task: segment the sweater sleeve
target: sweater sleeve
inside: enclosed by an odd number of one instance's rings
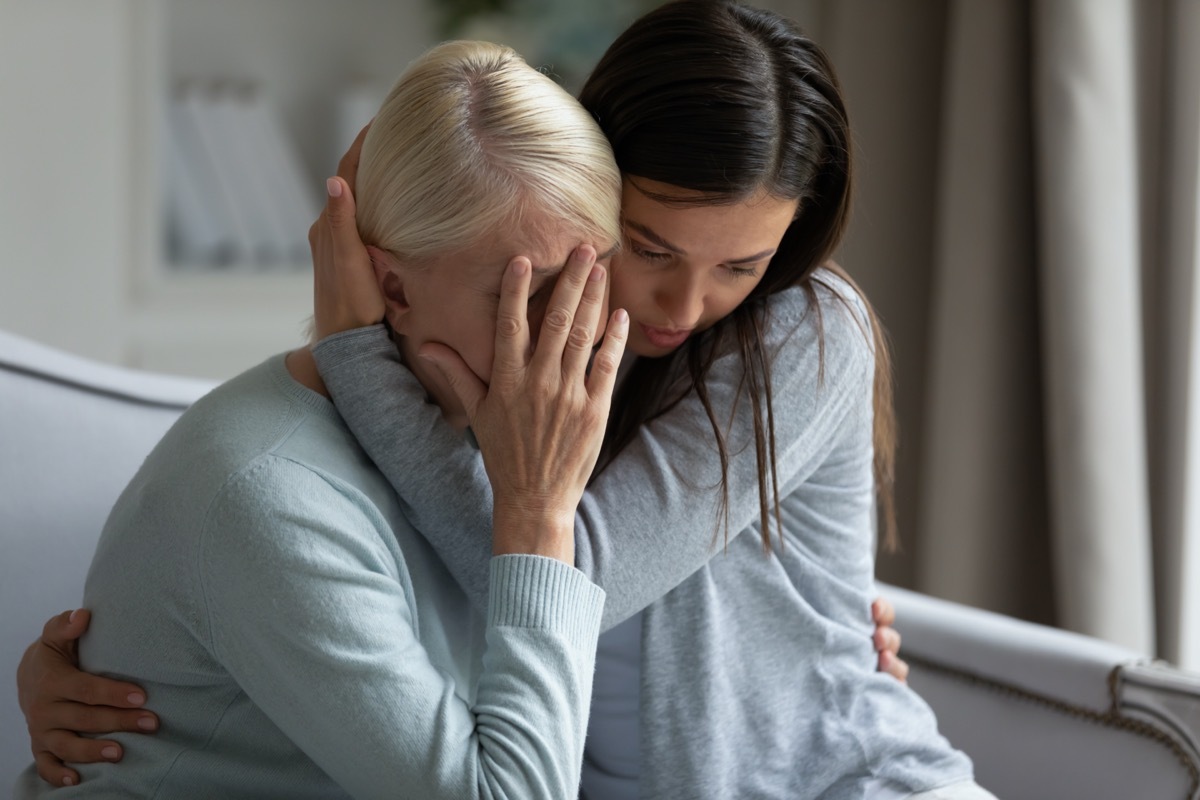
[[[701,402],[693,390],[669,412],[649,422],[590,485],[579,504],[575,530],[577,567],[608,593],[602,626],[606,631],[670,591],[722,549],[725,527],[719,512],[721,468],[716,444]],[[408,518],[425,535],[476,605],[482,607],[490,540],[491,489],[479,453],[443,420],[412,373],[403,367],[382,325],[338,334],[319,343],[314,350],[317,364],[338,408],[358,440],[402,498]],[[765,341],[772,365],[772,389],[780,496],[790,493],[808,478],[831,450],[852,397],[871,392],[874,361],[869,329],[862,303],[847,285],[830,280],[831,288],[818,287],[819,309],[811,306],[803,290],[793,289],[771,296]],[[709,397],[719,420],[731,420],[727,436],[729,459],[728,531],[731,537],[755,525],[759,517],[759,483],[750,404],[744,392],[740,355],[729,353],[719,356],[708,376]]]
[[[209,509],[198,552],[198,570],[207,612],[206,628],[212,651],[251,700],[291,739],[353,797],[492,798],[560,798],[574,796],[578,786],[603,592],[567,564],[534,555],[491,558],[486,651],[474,704],[465,699],[466,688],[432,662],[417,636],[418,625],[456,624],[454,620],[416,619],[411,585],[388,522],[351,487],[339,485],[285,459],[269,458],[229,482]]]

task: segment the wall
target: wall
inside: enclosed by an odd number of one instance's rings
[[[131,134],[130,40],[132,3],[127,0],[0,0],[0,170],[6,190],[0,196],[0,327],[79,353],[107,360],[119,360],[121,352],[120,316],[128,296],[127,272],[131,245],[132,177],[125,144]]]

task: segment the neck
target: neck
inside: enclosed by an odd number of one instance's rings
[[[305,347],[291,352],[286,356],[285,364],[291,377],[302,385],[318,393],[327,398],[331,397],[318,371],[310,347]]]

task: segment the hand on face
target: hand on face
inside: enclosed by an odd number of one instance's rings
[[[435,363],[462,404],[480,446],[494,493],[494,553],[536,553],[574,563],[574,513],[599,454],[608,415],[611,396],[627,333],[628,317],[621,309],[612,314],[604,341],[593,359],[592,346],[604,305],[606,270],[595,264],[596,252],[588,245],[574,250],[550,297],[534,348],[527,314],[532,265],[524,256],[512,259],[503,278],[495,335],[494,361],[488,386],[482,382],[457,352],[435,341],[422,345],[417,356]]]
[[[359,237],[355,216],[356,210],[353,191],[363,141],[369,128],[369,124],[360,133],[339,163],[337,176],[327,180],[328,195],[326,207],[310,228],[309,238],[314,270],[314,324],[316,340],[322,339],[335,333],[380,322],[384,316],[384,303],[378,287],[368,251]]]

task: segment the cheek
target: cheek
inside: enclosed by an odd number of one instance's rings
[[[470,325],[459,339],[461,343],[456,349],[467,365],[484,383],[489,383],[493,366],[495,333],[494,320],[477,318],[476,322]]]
[[[606,286],[606,290],[601,307],[598,323],[593,340],[593,345],[599,345],[602,338],[606,330],[607,324],[612,310],[611,301],[612,294],[610,290],[610,287]]]
[[[635,310],[641,300],[649,296],[653,290],[649,284],[636,270],[629,268],[622,268],[615,264],[611,270],[607,297],[608,303],[607,307],[609,311],[621,308],[628,310]]]

